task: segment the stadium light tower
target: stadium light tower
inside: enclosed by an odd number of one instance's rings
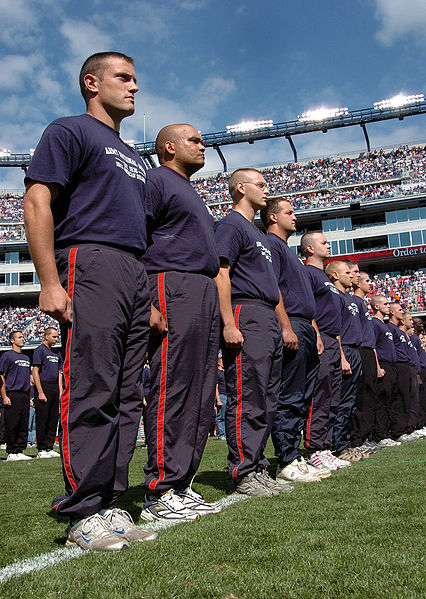
[[[419,94],[409,95],[399,94],[394,97],[376,102],[373,103],[374,109],[379,110],[394,109],[409,105],[416,104],[420,103],[424,101],[424,94]]]
[[[231,125],[227,125],[226,128],[227,132],[233,134],[245,132],[256,131],[256,130],[269,128],[273,126],[273,120],[260,120],[258,121],[243,121],[237,124]]]
[[[329,119],[334,118],[340,117],[348,114],[348,107],[338,108],[333,108],[329,109],[324,107],[321,107],[316,109],[310,110],[298,116],[298,120],[302,122],[314,121],[317,122]]]

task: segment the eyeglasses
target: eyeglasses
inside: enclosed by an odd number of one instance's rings
[[[267,183],[265,182],[252,182],[242,181],[242,183],[247,184],[252,184],[258,187],[259,189],[263,190],[267,187]]]

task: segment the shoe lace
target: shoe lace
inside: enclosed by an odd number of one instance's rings
[[[162,502],[168,507],[170,507],[174,511],[184,510],[186,509],[180,497],[175,493],[173,489],[172,489],[163,494],[161,497]]]
[[[82,527],[82,532],[85,534],[92,532],[95,534],[100,536],[109,533],[113,530],[112,526],[109,520],[99,514],[96,514],[86,519]]]
[[[134,522],[129,512],[126,511],[119,508],[113,508],[112,510],[105,515],[105,518],[111,522],[115,519],[119,521],[120,522],[127,524],[134,524]]]

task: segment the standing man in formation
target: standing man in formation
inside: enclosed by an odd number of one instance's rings
[[[12,348],[3,353],[0,359],[0,391],[4,406],[5,432],[7,461],[22,461],[32,459],[22,453],[27,445],[29,412],[30,396],[30,376],[31,372],[29,357],[21,352],[25,342],[23,331],[11,331],[9,338]]]
[[[256,211],[266,206],[267,185],[261,172],[254,169],[237,169],[230,177],[229,188],[235,209],[216,225],[216,239],[220,260],[220,269],[217,278],[223,327],[223,358],[227,388],[226,434],[229,451],[228,455],[229,471],[235,491],[249,495],[266,496],[276,495],[282,490],[292,490],[289,485],[280,485],[269,476],[267,469],[269,463],[263,453],[272,427],[277,404],[281,377],[282,339],[280,324],[275,309],[282,301],[272,264],[271,252],[268,246],[266,236],[253,224]]]
[[[280,396],[271,435],[281,470],[277,477],[293,482],[318,482],[322,476],[330,476],[330,470],[318,468],[305,462],[300,447],[302,432],[306,423],[309,406],[319,368],[319,362],[317,346],[318,330],[313,320],[315,315],[315,301],[308,273],[304,265],[287,244],[288,239],[296,230],[296,219],[292,205],[288,200],[275,198],[267,200],[267,206],[261,210],[262,221],[268,232],[267,239],[271,252],[273,265],[285,307],[283,311],[286,324],[283,328],[284,344]]]
[[[40,308],[61,322],[62,343],[65,350],[64,367],[65,389],[61,399],[61,451],[66,494],[53,500],[53,511],[70,519],[67,544],[76,544],[84,549],[118,550],[128,546],[129,541],[154,539],[156,534],[134,526],[129,514],[115,507],[115,502],[128,488],[128,465],[133,454],[142,406],[140,389],[142,368],[149,336],[150,302],[147,276],[141,258],[146,248],[144,197],[146,173],[140,156],[120,139],[120,121],[134,113],[134,95],[138,90],[133,59],[121,53],[103,52],[89,57],[83,65],[80,74],[80,87],[87,109],[85,114],[58,119],[47,127],[37,147],[27,173],[24,209],[28,245],[41,283]]]
[[[144,485],[146,492],[142,517],[147,520],[160,519],[196,519],[203,514],[221,511],[219,504],[207,504],[200,495],[191,489],[192,480],[199,466],[213,416],[217,378],[217,360],[219,345],[220,321],[217,288],[213,278],[218,274],[219,262],[214,237],[213,220],[204,203],[190,184],[190,176],[204,166],[204,144],[199,132],[188,123],[165,126],[159,133],[156,140],[156,151],[161,166],[148,172],[146,200],[147,223],[150,244],[143,260],[148,273],[153,304],[160,310],[169,331],[163,337],[153,336],[149,345],[149,359],[151,371],[151,387],[145,412],[145,431],[148,450],[148,462],[145,468],[146,477]]]
[[[305,446],[309,455],[308,462],[317,467],[333,470],[350,465],[348,461],[339,459],[331,453],[333,429],[341,395],[342,369],[348,370],[349,366],[341,350],[340,339],[342,324],[342,302],[338,290],[330,281],[323,269],[326,261],[330,256],[330,245],[324,235],[318,232],[305,233],[301,240],[301,247],[306,260],[306,266],[315,300],[315,319],[323,350],[319,355],[320,365],[315,386],[311,400],[305,433]]]
[[[38,458],[60,457],[58,453],[53,450],[58,422],[59,406],[59,399],[62,394],[62,359],[60,355],[52,350],[59,337],[58,330],[52,327],[45,329],[43,343],[35,349],[33,356],[33,375],[35,390],[34,401],[36,420],[36,431]]]

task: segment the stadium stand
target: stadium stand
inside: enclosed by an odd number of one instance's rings
[[[9,306],[0,308],[0,347],[9,347],[9,336],[10,332],[17,329],[23,331],[26,341],[26,345],[30,345],[39,344],[45,330],[49,325],[59,329],[59,325],[57,321],[42,313],[38,307],[24,307],[26,306],[16,307]]]

